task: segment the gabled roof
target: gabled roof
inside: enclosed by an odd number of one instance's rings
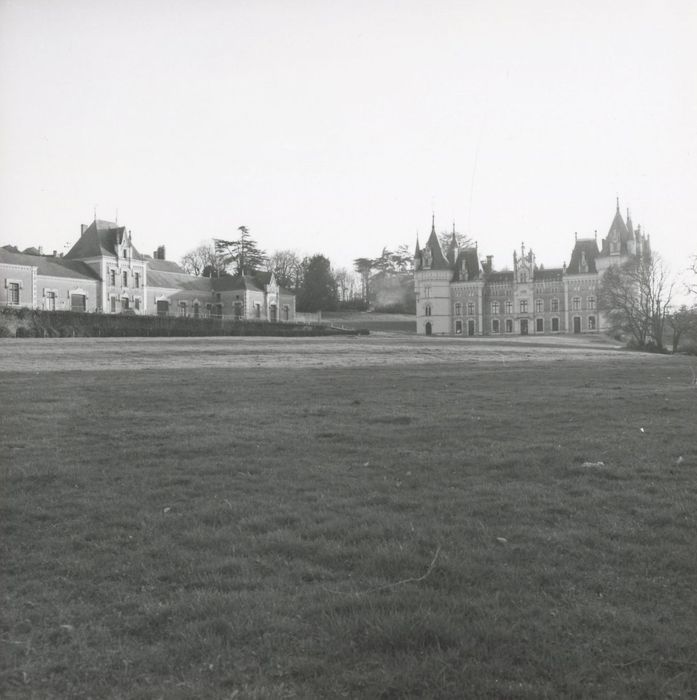
[[[45,276],[95,280],[101,279],[97,272],[81,261],[69,260],[64,257],[42,256],[30,254],[9,252],[6,248],[0,248],[0,263],[36,267],[39,275]]]
[[[117,256],[117,246],[122,242],[126,232],[125,227],[119,226],[113,222],[95,219],[85,230],[78,240],[65,257],[73,259],[86,259],[103,256]],[[142,259],[142,255],[132,246],[133,259]]]
[[[566,270],[566,274],[579,274],[596,273],[597,271],[595,260],[600,253],[595,239],[577,239],[572,253],[570,262]],[[582,263],[584,259],[588,269],[583,269]]]
[[[151,258],[147,258],[148,271],[152,271],[171,272],[181,274],[189,274],[176,262]]]
[[[190,275],[184,272],[176,272],[153,270],[148,264],[147,279],[147,283],[149,287],[155,287],[172,289],[193,290],[209,294],[213,289],[212,279],[205,277],[198,277]]]
[[[252,276],[248,275],[237,275],[233,276],[225,276],[213,279],[213,289],[216,291],[263,291]]]

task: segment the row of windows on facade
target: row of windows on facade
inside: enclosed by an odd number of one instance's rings
[[[512,301],[508,301],[501,303],[494,300],[491,304],[491,314],[496,315],[500,313],[504,313],[509,314],[513,312],[513,305]],[[455,303],[454,308],[454,314],[458,316],[462,315],[463,308],[466,308],[467,315],[475,315],[475,304],[472,302],[468,302],[465,307],[460,303]],[[528,300],[523,299],[519,301],[519,313],[527,313],[529,309]],[[573,311],[581,310],[581,297],[573,297],[571,307]],[[559,299],[551,299],[550,308],[550,312],[559,312],[560,308]],[[541,298],[535,301],[535,313],[543,313],[544,309],[544,302]],[[595,310],[595,297],[587,297],[587,309],[591,310]],[[426,315],[430,315],[427,311]]]
[[[20,305],[20,294],[21,284],[18,282],[9,282],[7,285],[7,305]],[[69,293],[68,295],[71,302],[71,310],[84,311],[86,308],[86,296],[83,294],[77,294]],[[57,291],[53,290],[44,290],[44,308],[47,310],[56,310]]]
[[[139,272],[133,272],[133,287],[140,288],[141,276]],[[128,271],[124,269],[121,273],[121,279],[122,287],[128,287]],[[109,282],[112,287],[116,286],[116,270],[112,269],[109,272]]]
[[[560,318],[554,317],[548,325],[548,329],[552,332],[560,332]],[[514,323],[512,319],[506,319],[504,322],[504,333],[514,333]],[[501,332],[501,323],[499,319],[493,319],[491,323],[491,332],[497,334]],[[536,318],[535,331],[541,333],[545,331],[545,320],[542,318]],[[596,330],[597,326],[595,316],[589,316],[587,319],[587,330]],[[455,326],[455,334],[461,334],[463,330],[462,321],[456,321]],[[475,322],[472,320],[468,322],[468,331],[470,335],[474,335],[475,329]],[[574,321],[575,327],[581,328],[581,317],[576,317]]]

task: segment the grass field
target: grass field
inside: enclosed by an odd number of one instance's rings
[[[3,698],[697,698],[697,398],[687,358],[621,352],[608,344],[567,339],[522,342],[372,337],[351,339],[256,339],[0,340],[1,571],[0,694]]]

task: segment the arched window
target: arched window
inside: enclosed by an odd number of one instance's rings
[[[427,316],[431,316],[431,307],[430,305],[426,305],[425,308],[425,315]]]

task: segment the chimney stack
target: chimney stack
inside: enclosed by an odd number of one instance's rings
[[[87,225],[83,224],[81,224],[81,235],[84,234],[85,230],[89,227]]]

